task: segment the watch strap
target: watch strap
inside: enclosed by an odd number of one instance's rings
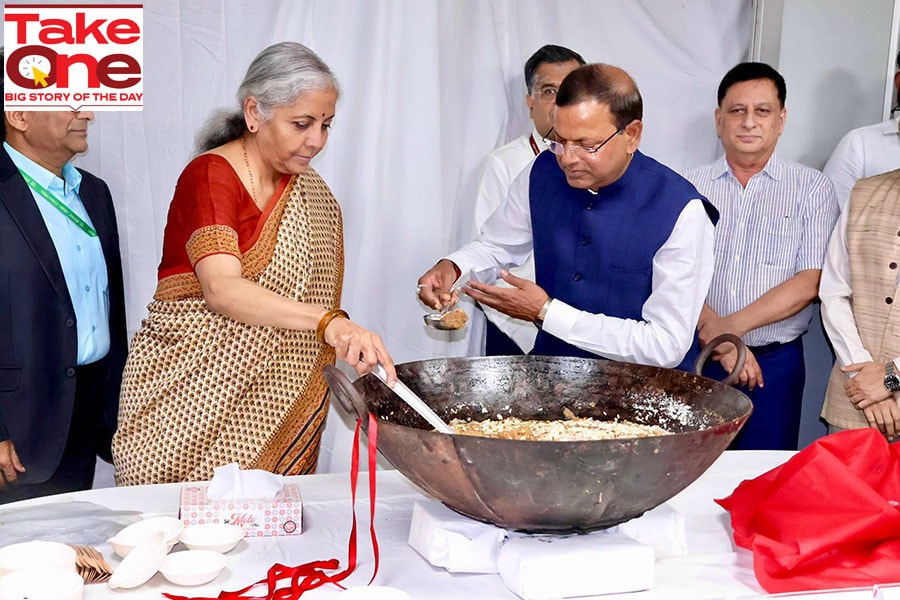
[[[896,392],[900,391],[900,377],[898,377],[893,361],[888,361],[885,365],[885,371],[884,384],[887,389],[892,392]]]
[[[550,305],[553,299],[548,297],[548,298],[542,306],[537,316],[533,322],[538,329],[542,329],[544,320],[545,320]]]

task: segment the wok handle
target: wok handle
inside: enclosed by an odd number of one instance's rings
[[[355,388],[346,375],[333,365],[326,365],[323,369],[323,377],[335,398],[336,397],[341,408],[352,417],[355,413],[361,419],[363,423],[367,423],[368,413],[367,406],[359,393]]]
[[[723,343],[732,343],[737,348],[738,356],[734,369],[723,382],[725,385],[734,385],[738,380],[745,363],[747,350],[746,346],[740,337],[730,333],[723,333],[712,339],[701,351],[697,357],[694,366],[694,374],[701,375],[703,366],[716,347]]]

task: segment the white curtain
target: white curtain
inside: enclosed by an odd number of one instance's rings
[[[179,173],[192,156],[194,135],[215,107],[236,106],[234,94],[252,58],[267,45],[282,40],[300,41],[315,50],[337,74],[342,93],[329,143],[314,165],[334,191],[344,212],[346,260],[343,305],[355,320],[380,333],[397,362],[466,354],[467,338],[424,329],[414,287],[418,276],[443,255],[470,240],[475,178],[484,154],[529,130],[522,67],[529,55],[546,42],[560,44],[578,51],[590,62],[606,62],[623,67],[636,79],[645,100],[643,151],[678,170],[713,160],[719,151],[713,121],[717,84],[724,72],[747,55],[751,17],[749,0],[150,0],[144,3],[144,112],[99,112],[90,132],[90,150],[78,163],[107,180],[117,206],[122,243],[130,334],[138,328],[155,286],[167,209]],[[319,471],[347,470],[350,441],[349,420],[332,410]]]

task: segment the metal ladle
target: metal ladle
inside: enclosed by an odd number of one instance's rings
[[[423,315],[423,319],[426,325],[435,329],[446,331],[453,331],[458,330],[465,326],[458,327],[450,326],[443,318],[452,310],[458,307],[458,304],[454,304],[443,309],[440,312]],[[450,291],[451,295],[454,290],[460,290],[464,285],[466,283],[461,280],[451,287]]]
[[[463,327],[455,327],[448,324],[444,319],[444,316],[448,313],[443,312],[439,313],[426,314],[422,317],[427,326],[440,330],[447,331],[453,331],[461,329]]]
[[[452,434],[453,430],[417,395],[402,382],[398,379],[391,390],[428,422],[437,432],[448,434]],[[377,378],[387,385],[387,376],[383,366],[379,363],[372,372]]]

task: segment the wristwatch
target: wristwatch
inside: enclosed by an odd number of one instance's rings
[[[887,389],[892,392],[896,392],[900,391],[900,377],[897,375],[893,361],[888,361],[885,366],[885,371],[884,384]]]
[[[552,302],[552,298],[548,298],[542,306],[537,316],[533,322],[534,324],[539,330],[542,329],[544,320],[548,311],[549,307]]]

